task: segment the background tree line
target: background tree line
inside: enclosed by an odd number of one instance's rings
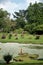
[[[35,2],[35,4],[30,3],[30,4],[26,10],[19,10],[19,12],[14,12],[13,17],[15,18],[13,19],[10,18],[10,13],[7,13],[9,12],[2,10],[4,9],[0,9],[0,32],[10,32],[20,28],[24,30],[25,31],[29,32],[31,34],[43,34],[43,3],[39,3]]]

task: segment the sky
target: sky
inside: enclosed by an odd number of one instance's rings
[[[7,12],[11,13],[11,19],[12,17],[12,13],[14,13],[16,11],[22,10],[27,8],[28,7],[30,2],[33,3],[35,3],[35,1],[39,2],[43,2],[43,0],[0,0],[0,8],[4,8],[2,9],[9,11]]]

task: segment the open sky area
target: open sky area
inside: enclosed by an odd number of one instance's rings
[[[12,14],[13,13],[15,12],[13,11],[18,11],[24,9],[26,9],[31,1],[33,4],[35,1],[39,2],[43,2],[43,0],[0,0],[0,8],[4,8],[3,9],[8,11],[8,12]]]

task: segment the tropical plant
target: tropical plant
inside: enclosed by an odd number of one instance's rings
[[[7,64],[9,64],[9,63],[12,59],[12,55],[8,54],[9,55],[4,55],[3,57]]]

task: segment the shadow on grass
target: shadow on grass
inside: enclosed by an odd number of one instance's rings
[[[43,63],[12,63],[8,64],[4,63],[0,63],[0,65],[43,65]]]

